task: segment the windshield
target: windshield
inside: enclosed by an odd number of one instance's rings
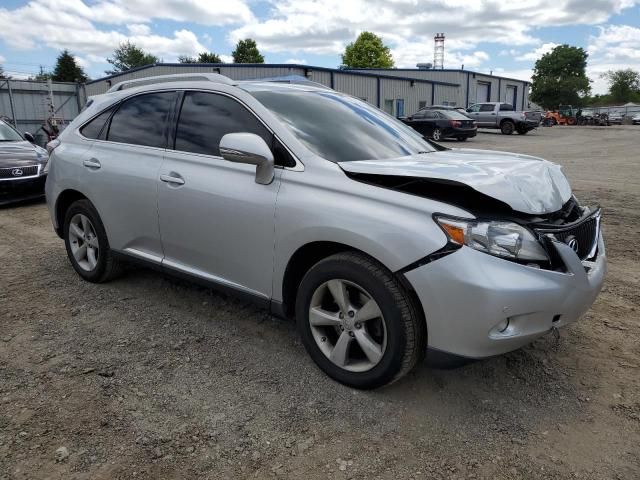
[[[13,128],[4,122],[0,120],[0,141],[22,141],[23,139],[21,135]]]
[[[414,130],[376,108],[363,101],[328,90],[308,90],[289,88],[285,89],[253,90],[250,84],[244,88],[281,120],[300,141],[316,154],[332,162],[339,162],[394,158],[435,151],[433,147]]]

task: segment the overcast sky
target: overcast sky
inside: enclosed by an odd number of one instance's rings
[[[214,51],[228,62],[235,43],[239,38],[254,37],[268,64],[290,62],[331,67],[340,65],[340,54],[362,29],[376,32],[390,46],[397,67],[414,67],[416,62],[433,61],[433,37],[436,32],[445,32],[445,67],[473,69],[529,80],[535,59],[557,44],[565,43],[585,47],[590,54],[588,71],[595,93],[605,93],[607,84],[599,77],[605,70],[630,67],[640,70],[640,0],[380,0],[34,0],[30,1],[0,0],[0,64],[14,76],[37,73],[39,64],[52,69],[58,51],[68,47],[92,78],[100,78],[109,65],[104,62],[119,42],[128,39],[167,62],[174,62],[179,55],[195,55],[202,51]]]

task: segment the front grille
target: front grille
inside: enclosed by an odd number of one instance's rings
[[[38,175],[38,168],[37,164],[32,166],[0,168],[0,179],[4,179],[13,178],[17,179],[32,176]]]
[[[584,219],[569,227],[547,228],[537,230],[541,233],[551,234],[557,240],[568,245],[574,249],[581,260],[585,260],[589,257],[598,238],[599,231],[599,210],[596,214],[592,214]]]

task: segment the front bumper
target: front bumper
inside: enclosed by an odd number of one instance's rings
[[[15,179],[7,180],[0,179],[0,206],[44,197],[44,191],[47,174],[42,174],[36,177],[16,180]]]
[[[552,242],[567,268],[565,273],[534,268],[498,258],[467,247],[404,274],[421,300],[427,323],[428,348],[468,358],[482,358],[505,353],[525,345],[556,327],[566,326],[581,317],[594,302],[603,284],[606,271],[606,253],[601,233],[598,238],[597,256],[593,262],[581,262],[573,250],[563,243]],[[498,325],[508,318],[510,324],[504,332],[498,332]]]

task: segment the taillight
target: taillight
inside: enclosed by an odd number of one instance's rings
[[[54,139],[47,143],[46,148],[50,156],[51,154],[55,148],[59,146],[61,142],[57,139]]]
[[[450,125],[453,127],[460,127],[462,124],[462,122],[457,120],[450,120]]]

